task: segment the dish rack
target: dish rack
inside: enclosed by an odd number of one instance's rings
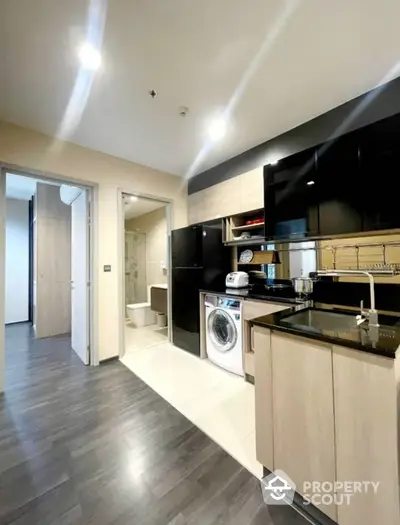
[[[321,246],[317,247],[319,257],[320,267],[330,267],[335,269],[360,270],[378,274],[383,272],[395,275],[400,274],[400,241],[387,241],[389,242],[372,243],[364,243]],[[327,257],[324,253],[330,252],[332,257]]]

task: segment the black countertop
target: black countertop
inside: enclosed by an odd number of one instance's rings
[[[270,302],[285,303],[292,305],[297,304],[304,304],[304,300],[288,295],[290,294],[283,295],[279,292],[268,291],[268,290],[263,291],[260,289],[242,288],[234,289],[236,288],[217,287],[212,289],[200,289],[200,293],[207,293],[217,295],[233,297],[237,297],[241,299],[248,299],[261,300]]]
[[[397,350],[400,344],[400,313],[399,317],[379,315],[379,320],[380,326],[376,328],[368,328],[368,323],[365,328],[361,326],[354,330],[346,330],[346,328],[339,330],[324,330],[319,328],[297,324],[288,323],[285,319],[291,315],[310,308],[320,310],[346,314],[355,316],[357,312],[335,307],[331,305],[312,301],[308,301],[301,304],[294,305],[284,310],[274,313],[256,318],[250,321],[251,324],[304,337],[339,345],[374,354],[390,358],[395,358]]]

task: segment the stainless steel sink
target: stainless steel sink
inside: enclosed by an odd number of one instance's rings
[[[358,331],[359,327],[356,321],[356,314],[352,315],[343,314],[334,312],[311,309],[305,310],[281,319],[282,324],[296,325],[318,330],[335,332],[352,331]]]

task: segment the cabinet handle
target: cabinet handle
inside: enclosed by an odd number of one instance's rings
[[[255,352],[254,351],[254,326],[251,326],[250,331],[250,343],[251,351]]]

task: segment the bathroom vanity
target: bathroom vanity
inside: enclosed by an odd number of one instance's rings
[[[150,298],[151,310],[156,311],[154,312],[161,313],[167,315],[168,313],[168,293],[167,284],[163,285],[152,285],[151,287]]]

